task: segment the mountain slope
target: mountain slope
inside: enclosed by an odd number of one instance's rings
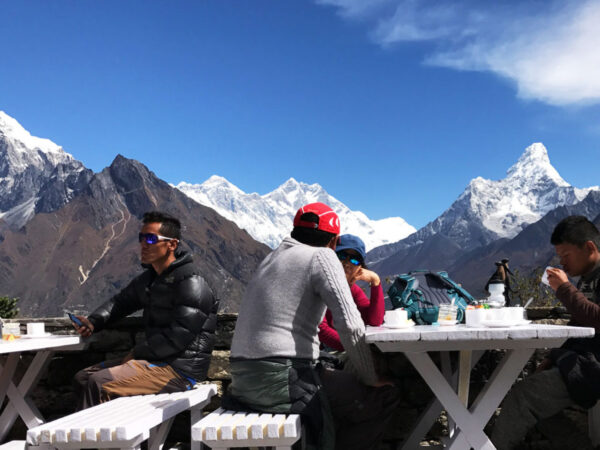
[[[0,218],[14,228],[19,228],[29,221],[36,212],[48,212],[53,211],[70,201],[90,179],[93,173],[52,141],[32,136],[13,118],[0,110]]]
[[[559,206],[576,204],[585,198],[590,191],[598,191],[598,187],[579,189],[571,186],[561,178],[557,171],[550,163],[546,148],[539,142],[528,147],[519,159],[507,172],[506,178],[497,181],[489,180],[478,177],[471,181],[465,190],[458,198],[442,215],[402,241],[375,249],[369,253],[368,258],[372,263],[378,263],[393,255],[420,244],[436,234],[441,234],[460,247],[461,251],[468,251],[488,244],[500,238],[512,238],[528,225],[540,219],[548,212]],[[433,260],[436,255],[430,255]]]
[[[528,226],[512,239],[503,239],[495,242],[462,255],[456,262],[447,268],[457,280],[461,280],[469,291],[476,295],[482,295],[486,281],[495,269],[494,262],[507,257],[510,261],[510,267],[519,268],[525,275],[538,267],[544,267],[550,264],[557,265],[554,248],[550,242],[550,237],[554,228],[560,220],[570,215],[582,215],[597,223],[600,218],[600,192],[592,191],[580,202],[573,205],[561,206],[549,212],[538,221]]]
[[[68,203],[50,213],[38,213],[20,230],[3,229],[0,233],[0,284],[4,292],[20,298],[21,314],[35,316],[62,315],[64,309],[90,311],[121,289],[140,271],[137,235],[143,213],[156,208],[171,213],[180,219],[184,225],[182,247],[193,252],[196,265],[221,299],[221,311],[236,311],[245,285],[258,264],[269,251],[268,247],[255,241],[245,232],[209,208],[202,206],[158,178],[141,163],[117,155],[111,166],[94,175],[81,192]]]
[[[261,196],[255,193],[247,194],[222,177],[213,176],[203,183],[195,185],[183,182],[179,183],[176,187],[198,202],[212,208],[247,231],[256,239],[274,248],[291,232],[294,215],[299,207],[307,203],[322,202],[331,206],[340,216],[342,232],[356,234],[364,240],[368,249],[387,243],[395,242],[411,234],[415,229],[398,216],[375,221],[370,219],[360,211],[352,211],[342,203],[330,195],[318,184],[309,185],[291,178],[272,192]]]

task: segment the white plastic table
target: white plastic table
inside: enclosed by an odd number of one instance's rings
[[[498,328],[469,328],[464,325],[448,326],[415,326],[411,328],[391,329],[380,327],[367,327],[366,341],[377,346],[383,352],[402,352],[423,378],[437,398],[421,416],[418,423],[404,445],[403,449],[416,448],[443,407],[456,424],[457,430],[448,442],[448,448],[453,450],[472,449],[495,449],[483,429],[531,356],[536,349],[559,347],[569,337],[594,337],[594,328],[533,324],[523,326]],[[469,408],[467,404],[470,371],[475,362],[473,355],[481,356],[481,352],[490,349],[508,350],[484,388]],[[427,353],[433,351],[459,351],[458,392],[453,388],[452,376],[443,375]]]
[[[70,347],[74,349],[80,348],[82,344],[79,336],[48,336],[50,337],[28,338],[22,337],[13,341],[0,340],[0,354],[7,354],[6,362],[0,364],[0,406],[7,395],[9,400],[0,415],[0,441],[3,441],[19,414],[29,429],[45,422],[39,411],[27,396],[37,384],[55,349],[59,348],[66,349]],[[21,357],[22,352],[35,352],[35,355],[17,386],[14,380],[16,369]]]

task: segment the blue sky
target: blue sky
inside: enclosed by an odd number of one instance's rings
[[[396,215],[419,227],[441,214],[476,175],[499,180],[531,142],[544,142],[554,166],[567,181],[579,188],[598,184],[600,159],[600,36],[600,5],[598,1],[542,1],[516,2],[374,0],[130,1],[30,1],[0,2],[2,54],[0,64],[0,109],[12,116],[34,135],[50,138],[96,172],[108,165],[118,153],[141,161],[165,181],[201,183],[214,173],[225,177],[245,191],[265,194],[290,178],[321,185],[345,204],[376,219]]]

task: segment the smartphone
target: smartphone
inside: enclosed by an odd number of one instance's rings
[[[71,321],[77,325],[79,327],[83,326],[83,322],[74,315],[71,313],[67,313],[67,314]]]

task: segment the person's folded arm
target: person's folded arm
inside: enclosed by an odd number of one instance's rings
[[[383,322],[385,310],[385,305],[383,291],[380,283],[376,286],[371,286],[370,293],[370,298],[368,298],[360,287],[354,284],[351,289],[354,300],[366,325],[375,326],[380,326]]]
[[[319,325],[319,333],[318,331],[319,340],[326,346],[338,351],[344,351],[344,347],[342,346],[338,332],[335,330],[329,322],[327,316],[330,312],[328,311],[322,321]]]
[[[369,385],[375,385],[379,382],[376,374],[371,351],[365,340],[365,328],[364,323],[351,295],[349,286],[343,269],[335,253],[330,249],[323,249],[316,253],[311,270],[311,280],[316,293],[323,299],[327,307],[332,311],[333,322],[340,337],[341,342],[349,358],[356,369],[361,381]]]

